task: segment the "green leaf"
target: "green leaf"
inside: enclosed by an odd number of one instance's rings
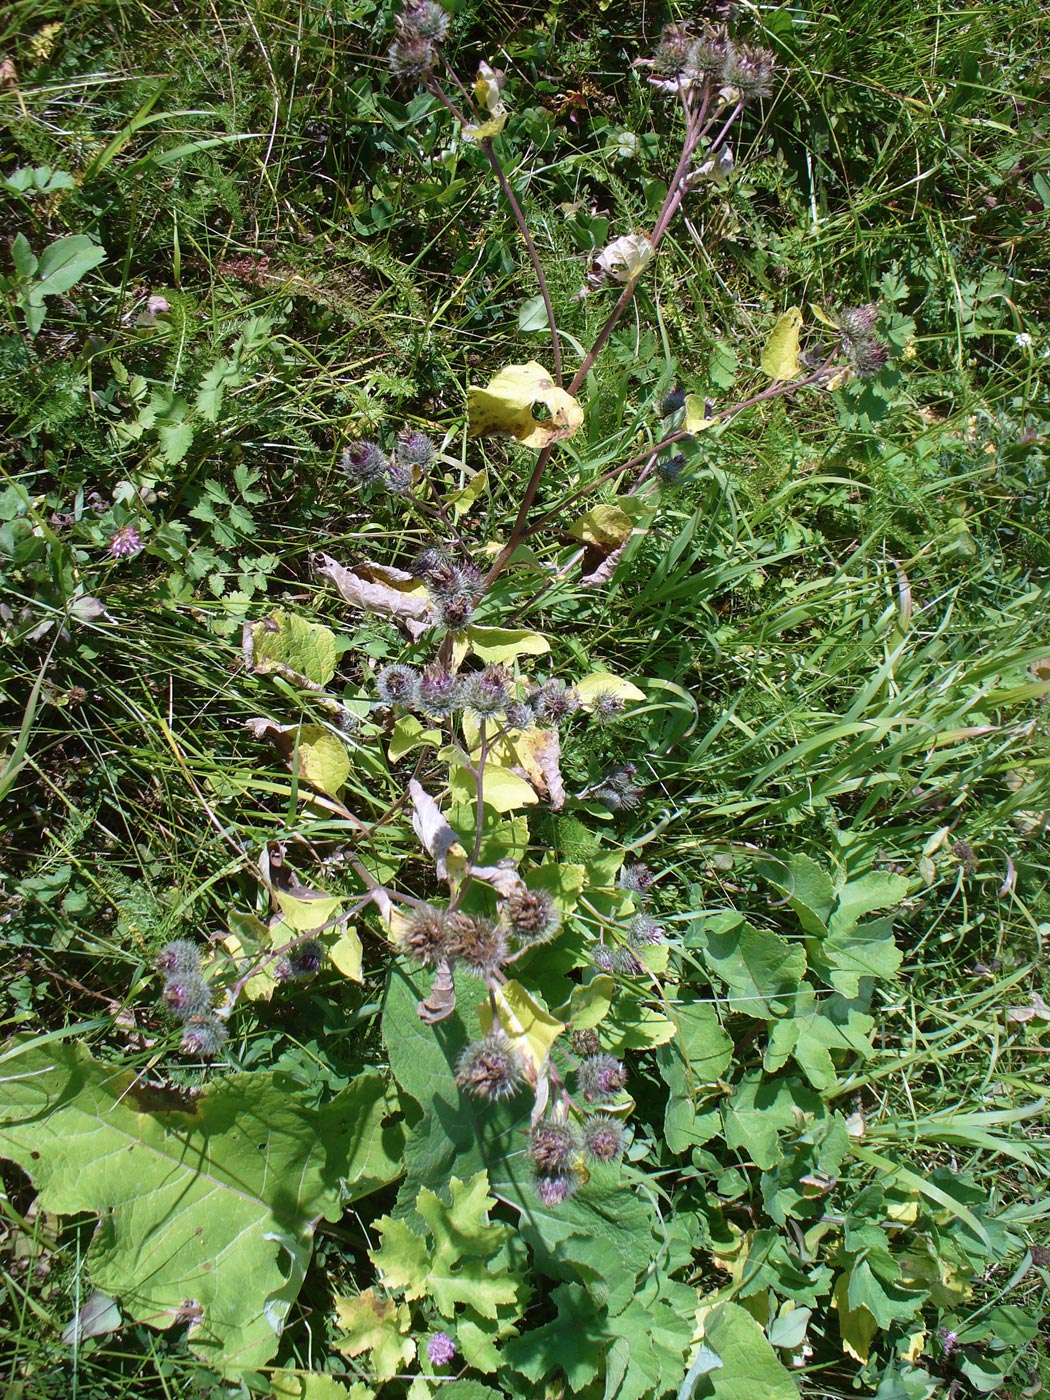
[[[823,939],[811,939],[808,943],[811,967],[829,985],[848,998],[858,997],[862,977],[889,980],[895,976],[901,964],[903,955],[894,942],[891,919],[881,919],[859,926],[854,926]]]
[[[550,652],[550,642],[542,634],[527,630],[493,627],[471,626],[465,629],[465,635],[473,652],[486,663],[503,663],[528,655],[542,655]]]
[[[457,1305],[468,1306],[482,1317],[495,1319],[499,1305],[515,1305],[523,1279],[513,1271],[493,1267],[495,1256],[513,1233],[509,1226],[490,1222],[489,1212],[496,1202],[489,1194],[489,1181],[486,1171],[480,1171],[466,1184],[453,1175],[449,1184],[450,1203],[446,1206],[438,1195],[424,1187],[417,1196],[416,1209],[430,1230],[434,1243],[427,1282],[427,1292],[445,1318],[453,1318]]]
[[[278,608],[264,621],[250,627],[251,665],[258,674],[266,674],[273,671],[289,671],[317,685],[326,686],[334,675],[337,662],[334,632],[326,627]]]
[[[380,1249],[370,1251],[369,1256],[379,1273],[380,1278],[386,1290],[403,1292],[407,1300],[414,1301],[424,1297],[429,1271],[429,1251],[425,1240],[410,1229],[404,1221],[383,1215],[373,1226],[382,1238]]]
[[[734,1303],[728,1302],[717,1305],[703,1318],[704,1342],[718,1357],[722,1364],[708,1373],[696,1390],[696,1395],[710,1395],[715,1400],[798,1400],[798,1389],[793,1377],[780,1362],[761,1328],[745,1309]]]
[[[407,754],[421,747],[441,748],[443,737],[440,730],[427,728],[415,715],[404,715],[399,718],[393,728],[388,749],[388,757],[391,763],[398,761]]]
[[[873,911],[899,905],[911,890],[911,882],[903,877],[882,872],[871,872],[859,879],[848,882],[841,891],[828,924],[829,931],[833,936],[846,933],[855,927],[862,916]]]
[[[342,906],[343,898],[303,887],[297,887],[291,890],[275,889],[274,897],[281,911],[284,924],[296,933],[312,932],[319,929],[333,918]]]
[[[687,938],[687,946],[700,946],[706,964],[727,985],[729,1010],[763,1019],[771,1019],[790,1011],[806,968],[805,950],[771,931],[756,929],[733,912],[703,921]]]
[[[791,307],[776,322],[763,350],[761,358],[761,370],[773,381],[790,381],[799,375],[801,367],[799,362],[800,334],[803,323],[803,317],[800,307]]]
[[[198,1099],[149,1088],[137,1071],[96,1062],[79,1046],[15,1046],[8,1054],[0,1154],[20,1164],[34,1180],[41,1209],[64,1215],[92,1212],[101,1220],[85,1261],[93,1286],[119,1299],[126,1317],[164,1329],[182,1324],[187,1299],[201,1310],[187,1341],[194,1353],[228,1375],[265,1364],[276,1350],[283,1325],[307,1269],[317,1217],[338,1221],[343,1207],[340,1178],[369,1190],[396,1178],[401,1166],[384,1155],[382,1124],[393,1108],[381,1077],[362,1074],[324,1108],[313,1107],[310,1093],[280,1073],[237,1074],[209,1083]]]
[[[158,428],[158,439],[163,459],[171,466],[177,465],[184,459],[192,444],[194,436],[194,428],[190,422],[162,423]]]
[[[551,1300],[557,1307],[557,1317],[550,1322],[509,1341],[503,1349],[504,1361],[536,1384],[554,1372],[563,1371],[571,1393],[576,1393],[599,1375],[603,1365],[604,1354],[613,1339],[604,1316],[585,1289],[575,1284],[563,1284],[552,1291]]]
[[[839,1078],[830,1051],[842,1050],[864,1059],[872,1053],[873,1048],[870,1037],[875,1025],[874,1018],[852,1007],[846,1008],[843,1015],[832,1017],[827,1003],[819,1005],[809,988],[799,998],[793,1015],[776,1022],[771,1030],[763,1067],[770,1072],[779,1069],[792,1054],[814,1088],[824,1092],[833,1088]]]
[[[543,296],[537,295],[522,303],[518,311],[519,330],[525,333],[548,331],[549,321]]]
[[[804,930],[812,935],[825,933],[836,898],[835,887],[829,875],[807,855],[790,853],[775,859],[759,859],[753,864],[757,873],[786,895],[789,905],[796,914]]]
[[[486,470],[479,470],[462,489],[449,495],[445,500],[445,505],[451,508],[456,521],[461,520],[484,494],[488,481]]]
[[[671,1151],[681,1152],[707,1141],[718,1131],[718,1115],[712,1110],[705,1114],[697,1111],[702,1086],[718,1079],[730,1062],[732,1055],[732,1042],[722,1029],[714,1008],[705,1004],[683,1004],[675,1007],[673,1021],[677,1031],[674,1040],[660,1048],[657,1059],[661,1075],[671,1090],[665,1112],[665,1136]]]
[[[29,280],[36,272],[40,262],[33,253],[30,244],[23,233],[18,233],[13,240],[11,246],[12,259],[18,276],[24,280]]]
[[[283,1368],[270,1374],[270,1394],[273,1400],[372,1400],[372,1393],[361,1382],[354,1382],[349,1388],[334,1377],[326,1373],[297,1371]]]
[[[88,272],[105,259],[105,251],[85,235],[71,235],[60,238],[41,253],[36,275],[38,292],[45,296],[51,296],[69,291]]]

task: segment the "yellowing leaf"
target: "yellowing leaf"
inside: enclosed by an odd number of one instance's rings
[[[465,634],[471,650],[485,663],[502,663],[527,655],[541,655],[550,652],[550,642],[542,634],[526,630],[494,627],[471,626],[467,628]]]
[[[537,793],[527,781],[507,769],[492,763],[487,763],[484,768],[482,796],[483,804],[502,814],[526,806],[538,804],[539,799]],[[451,764],[449,785],[453,798],[457,801],[472,803],[476,801],[476,783],[473,773],[450,755]]]
[[[705,399],[699,394],[688,394],[685,401],[685,416],[683,426],[688,433],[695,434],[709,429],[717,424],[718,420],[712,417],[707,416],[707,405]]]
[[[354,1358],[366,1351],[370,1352],[377,1380],[382,1381],[390,1379],[415,1357],[415,1343],[404,1335],[411,1329],[411,1313],[407,1304],[396,1305],[392,1299],[382,1299],[374,1289],[367,1289],[355,1298],[335,1298],[336,1321],[345,1335],[336,1345],[338,1350]]]
[[[445,498],[444,504],[451,508],[456,521],[460,521],[483,494],[487,486],[487,472],[482,470],[477,472],[463,488]]]
[[[585,677],[577,683],[575,687],[583,702],[583,708],[589,711],[593,709],[595,700],[598,696],[611,696],[624,701],[643,701],[646,697],[640,689],[627,680],[609,673],[597,672]]]
[[[630,536],[633,528],[633,521],[619,506],[604,504],[595,507],[575,522],[569,529],[568,533],[583,542],[607,549],[616,548]]]
[[[564,1023],[555,1018],[516,981],[510,980],[495,992],[496,1010],[499,1025],[526,1064],[529,1079],[535,1083],[556,1038],[566,1028]],[[487,999],[478,1010],[483,1031],[487,1034],[494,1028],[491,1004]]]
[[[834,321],[818,304],[810,303],[809,308],[811,313],[816,320],[822,324],[837,331],[839,328]]]
[[[360,938],[355,929],[347,928],[342,931],[334,944],[327,948],[329,962],[348,980],[360,983],[364,980],[361,973],[363,952]]]
[[[850,1273],[844,1272],[838,1276],[833,1293],[833,1305],[838,1311],[840,1335],[844,1351],[855,1360],[863,1364],[868,1360],[871,1342],[879,1327],[872,1313],[863,1305],[850,1310],[848,1298]]]
[[[335,797],[347,780],[350,770],[349,756],[343,743],[320,725],[306,725],[299,728],[298,766],[300,777],[323,793]]]
[[[238,965],[240,974],[265,951],[262,946],[232,932],[221,939],[222,945]],[[277,984],[271,972],[272,963],[268,963],[249,977],[240,994],[249,1001],[271,1001]]]
[[[254,625],[245,624],[242,640],[246,664],[259,675],[275,671],[298,676],[316,684],[325,685],[332,679],[336,666],[335,637],[330,629],[279,609],[266,619]]]
[[[503,128],[509,115],[502,99],[502,76],[485,61],[479,65],[477,78],[474,89],[474,97],[478,108],[489,114],[489,120],[479,123],[470,123],[464,126],[462,134],[469,139],[481,140],[497,135]]]
[[[799,356],[800,334],[803,323],[802,311],[797,307],[791,307],[777,321],[762,352],[761,369],[773,381],[788,381],[797,377],[800,372]]]
[[[468,392],[468,432],[471,437],[498,435],[513,437],[527,446],[540,449],[552,442],[572,436],[584,422],[583,409],[573,397],[556,386],[543,366],[533,360],[526,364],[506,366],[495,375],[486,388],[473,387]],[[548,416],[542,422],[534,416],[533,409],[536,404],[544,405]]]
[[[294,891],[274,890],[274,896],[286,925],[296,933],[312,932],[327,924],[340,909],[343,901],[341,896],[333,896],[323,892],[296,886]]]

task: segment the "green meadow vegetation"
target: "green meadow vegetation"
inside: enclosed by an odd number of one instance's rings
[[[1040,4],[706,2],[696,9],[475,0],[9,0],[0,20],[0,1388],[9,1400],[149,1400],[261,1396],[281,1400],[769,1400],[1034,1396],[1049,1382],[1050,1142],[1046,1102],[1050,1037],[1050,17]]]

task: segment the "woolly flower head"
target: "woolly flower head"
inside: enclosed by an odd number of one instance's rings
[[[376,689],[378,697],[384,704],[409,709],[413,708],[418,698],[419,680],[418,674],[412,667],[401,664],[395,664],[383,668],[376,677]]]
[[[426,434],[416,431],[405,431],[399,435],[395,451],[396,460],[403,466],[424,468],[430,465],[436,454],[436,448],[433,442]]]
[[[615,1161],[622,1155],[624,1144],[624,1130],[622,1124],[616,1119],[606,1114],[594,1114],[587,1118],[582,1127],[582,1145],[585,1154],[593,1160],[608,1163]]]
[[[559,1174],[538,1176],[535,1181],[535,1188],[543,1205],[549,1208],[560,1206],[577,1191],[579,1183],[577,1177],[572,1171]]]
[[[577,1086],[586,1103],[603,1103],[615,1098],[622,1090],[626,1081],[626,1072],[623,1064],[610,1055],[602,1053],[588,1057],[582,1061],[577,1071]]]
[[[575,1130],[567,1123],[544,1119],[533,1127],[529,1137],[528,1155],[538,1173],[549,1176],[558,1173],[568,1166],[581,1152],[581,1140]]]
[[[470,625],[473,618],[475,609],[473,600],[466,594],[455,594],[451,596],[437,601],[435,609],[439,625],[452,632],[460,632]]]
[[[319,941],[311,939],[301,943],[286,956],[280,960],[274,970],[275,979],[279,981],[301,980],[314,975],[319,971],[323,963],[325,954],[323,945]]]
[[[874,377],[885,367],[889,359],[889,346],[874,338],[860,340],[852,345],[851,366],[857,375],[863,379]]]
[[[176,977],[197,971],[200,963],[200,952],[196,945],[186,940],[175,940],[164,946],[157,955],[154,964],[158,972],[163,972]]]
[[[361,484],[377,483],[383,479],[388,463],[388,456],[377,443],[367,440],[359,440],[349,444],[343,451],[340,461],[341,468],[354,480]]]
[[[512,1097],[519,1091],[523,1080],[523,1064],[507,1038],[501,1032],[487,1036],[467,1046],[457,1061],[456,1083],[475,1097],[496,1101]]]
[[[539,718],[555,725],[572,716],[580,709],[581,701],[578,692],[573,688],[565,686],[563,682],[555,679],[548,679],[529,697],[532,707]]]
[[[422,905],[414,910],[400,931],[397,941],[402,951],[413,957],[424,967],[432,967],[448,954],[449,934],[444,911],[429,905]]]
[[[624,890],[644,895],[651,889],[655,878],[651,869],[645,863],[637,862],[622,868],[618,880],[619,887]]]
[[[628,936],[632,945],[636,947],[662,945],[665,940],[665,931],[662,925],[648,913],[643,912],[636,915],[631,919],[628,930]]]
[[[205,1059],[213,1059],[218,1056],[227,1038],[227,1031],[224,1023],[212,1016],[202,1016],[190,1019],[185,1026],[181,1043],[183,1053]]]
[[[511,673],[505,668],[495,663],[470,676],[465,685],[465,704],[470,711],[480,718],[491,716],[505,710],[510,701]]]
[[[548,942],[557,935],[561,922],[561,914],[553,899],[546,891],[520,889],[510,894],[500,906],[501,919],[509,934],[522,944],[531,945]]]
[[[507,958],[509,951],[506,933],[502,927],[491,920],[457,911],[445,917],[448,937],[447,949],[450,956],[461,962],[477,976],[486,977],[492,976]]]
[[[768,95],[772,89],[772,78],[774,67],[774,58],[771,52],[757,46],[744,45],[738,48],[731,47],[722,70],[722,81],[726,87],[735,88],[743,101],[751,101]]]
[[[193,971],[188,971],[184,974],[169,978],[162,993],[162,1000],[172,1015],[181,1020],[186,1021],[209,1012],[213,1002],[213,996],[211,990],[198,973]]]
[[[461,689],[458,679],[438,664],[425,669],[419,681],[417,696],[417,704],[422,712],[434,718],[446,718],[461,704]]]

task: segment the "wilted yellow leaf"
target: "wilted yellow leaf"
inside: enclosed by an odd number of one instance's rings
[[[346,927],[336,940],[327,950],[329,962],[347,979],[357,982],[363,981],[361,973],[363,952],[360,938],[355,929]]]
[[[685,401],[685,416],[683,425],[686,431],[691,434],[696,434],[714,427],[719,420],[707,416],[707,406],[704,398],[698,394],[688,394]]]
[[[803,323],[801,308],[791,307],[777,321],[762,352],[761,370],[774,381],[788,381],[797,377],[800,372],[799,356],[800,334]]]
[[[878,1330],[878,1325],[872,1313],[862,1304],[855,1309],[850,1308],[848,1298],[850,1273],[844,1272],[838,1276],[833,1293],[833,1305],[838,1311],[839,1328],[843,1351],[862,1364],[867,1362],[872,1340]]]
[[[312,932],[327,924],[337,913],[343,902],[342,897],[300,887],[294,891],[274,890],[274,896],[285,924],[296,933]]]
[[[572,436],[584,422],[583,410],[575,399],[555,385],[545,369],[534,360],[524,365],[509,365],[500,370],[486,388],[473,387],[468,392],[468,430],[471,437],[494,435],[511,436],[529,447],[542,448],[555,441]],[[534,416],[534,406],[542,404],[549,415],[541,421]]]
[[[471,508],[483,494],[487,486],[487,473],[484,469],[476,473],[464,487],[445,498],[444,504],[451,508],[456,521],[460,520]]]
[[[631,519],[618,505],[604,504],[595,507],[577,520],[569,529],[569,534],[585,543],[595,545],[605,549],[615,548],[630,536],[634,525]]]
[[[493,627],[471,626],[466,629],[466,637],[472,651],[482,660],[488,663],[503,663],[525,655],[541,655],[550,652],[550,641],[542,634],[522,629],[512,629]]]
[[[525,806],[538,804],[539,797],[530,784],[523,778],[503,767],[492,763],[486,763],[483,773],[482,801],[484,805],[502,814]],[[472,803],[476,801],[476,783],[473,772],[465,766],[454,762],[450,768],[449,788],[454,800]]]
[[[508,112],[502,100],[502,76],[486,62],[482,61],[479,66],[474,91],[474,97],[478,108],[489,114],[489,120],[479,123],[470,123],[463,127],[463,135],[470,139],[481,140],[497,135],[503,128],[507,120]]]
[[[644,701],[645,695],[639,688],[625,679],[609,673],[595,672],[577,682],[575,688],[580,696],[585,710],[593,709],[595,699],[599,696],[611,696],[624,701]]]
[[[350,761],[345,747],[339,739],[319,725],[308,725],[300,727],[298,741],[298,768],[300,777],[323,793],[335,797],[348,778],[350,770]]]
[[[496,1012],[500,1026],[526,1064],[529,1078],[534,1084],[547,1059],[551,1047],[558,1035],[566,1028],[564,1023],[554,1017],[516,981],[510,980],[495,992]],[[478,1010],[483,1031],[487,1034],[494,1028],[491,1003],[487,999]]]

